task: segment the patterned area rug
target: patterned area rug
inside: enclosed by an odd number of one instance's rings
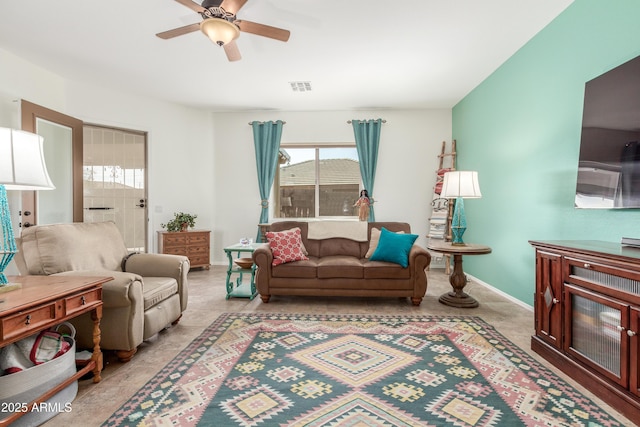
[[[621,425],[590,400],[537,362],[478,317],[409,316],[258,314],[227,313],[220,317],[102,425],[107,426],[351,426],[616,426]]]

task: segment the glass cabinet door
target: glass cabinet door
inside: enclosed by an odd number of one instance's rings
[[[619,301],[600,294],[565,284],[564,302],[565,306],[565,351],[610,379],[624,387],[628,387],[629,369],[629,339],[626,330],[629,325],[629,306]]]

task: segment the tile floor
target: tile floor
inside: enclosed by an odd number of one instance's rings
[[[189,273],[190,287],[188,309],[177,325],[162,332],[141,346],[131,362],[124,364],[117,362],[109,352],[105,354],[106,365],[103,371],[102,381],[95,385],[90,380],[80,381],[78,394],[72,405],[71,412],[58,415],[45,424],[46,427],[69,426],[99,426],[190,342],[196,337],[223,312],[259,312],[373,314],[394,314],[410,312],[450,315],[476,315],[492,325],[502,334],[578,388],[577,384],[551,366],[530,350],[530,337],[533,333],[533,311],[516,304],[475,282],[470,282],[464,290],[480,301],[480,307],[473,309],[458,309],[445,306],[437,301],[439,295],[451,289],[443,269],[435,269],[428,272],[428,286],[427,295],[419,307],[413,307],[407,299],[286,297],[273,297],[270,303],[264,305],[258,297],[252,301],[245,299],[225,299],[225,285],[226,267],[214,266],[209,270],[194,270]],[[628,427],[636,425],[623,417],[590,393],[584,392]]]

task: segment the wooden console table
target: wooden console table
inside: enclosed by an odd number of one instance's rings
[[[93,334],[93,353],[90,362],[74,375],[52,389],[47,391],[36,400],[29,403],[29,407],[47,400],[63,389],[89,372],[94,371],[93,383],[100,383],[103,360],[100,345],[100,321],[102,317],[102,284],[113,279],[109,277],[40,276],[39,276],[8,276],[9,283],[20,283],[22,287],[0,294],[0,348],[85,313],[90,312],[94,323]],[[9,425],[25,413],[19,411],[0,421],[0,425]]]
[[[450,276],[450,283],[454,291],[440,295],[439,302],[449,306],[463,308],[473,308],[479,305],[478,301],[469,295],[463,292],[467,279],[462,267],[462,255],[478,255],[491,253],[491,248],[483,245],[475,244],[454,245],[450,242],[437,241],[431,240],[428,245],[428,249],[441,253],[453,255],[454,259],[454,269]]]

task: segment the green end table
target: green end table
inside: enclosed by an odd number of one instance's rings
[[[245,245],[239,243],[223,248],[226,254],[229,262],[227,273],[226,286],[226,300],[232,297],[247,298],[253,300],[257,295],[257,291],[255,285],[255,271],[256,267],[254,263],[249,269],[244,269],[234,263],[234,259],[240,258],[243,253],[251,255],[257,248],[263,245],[262,243],[253,243]],[[243,283],[243,278],[245,274],[250,274],[250,283]],[[235,274],[237,277],[232,278]]]

